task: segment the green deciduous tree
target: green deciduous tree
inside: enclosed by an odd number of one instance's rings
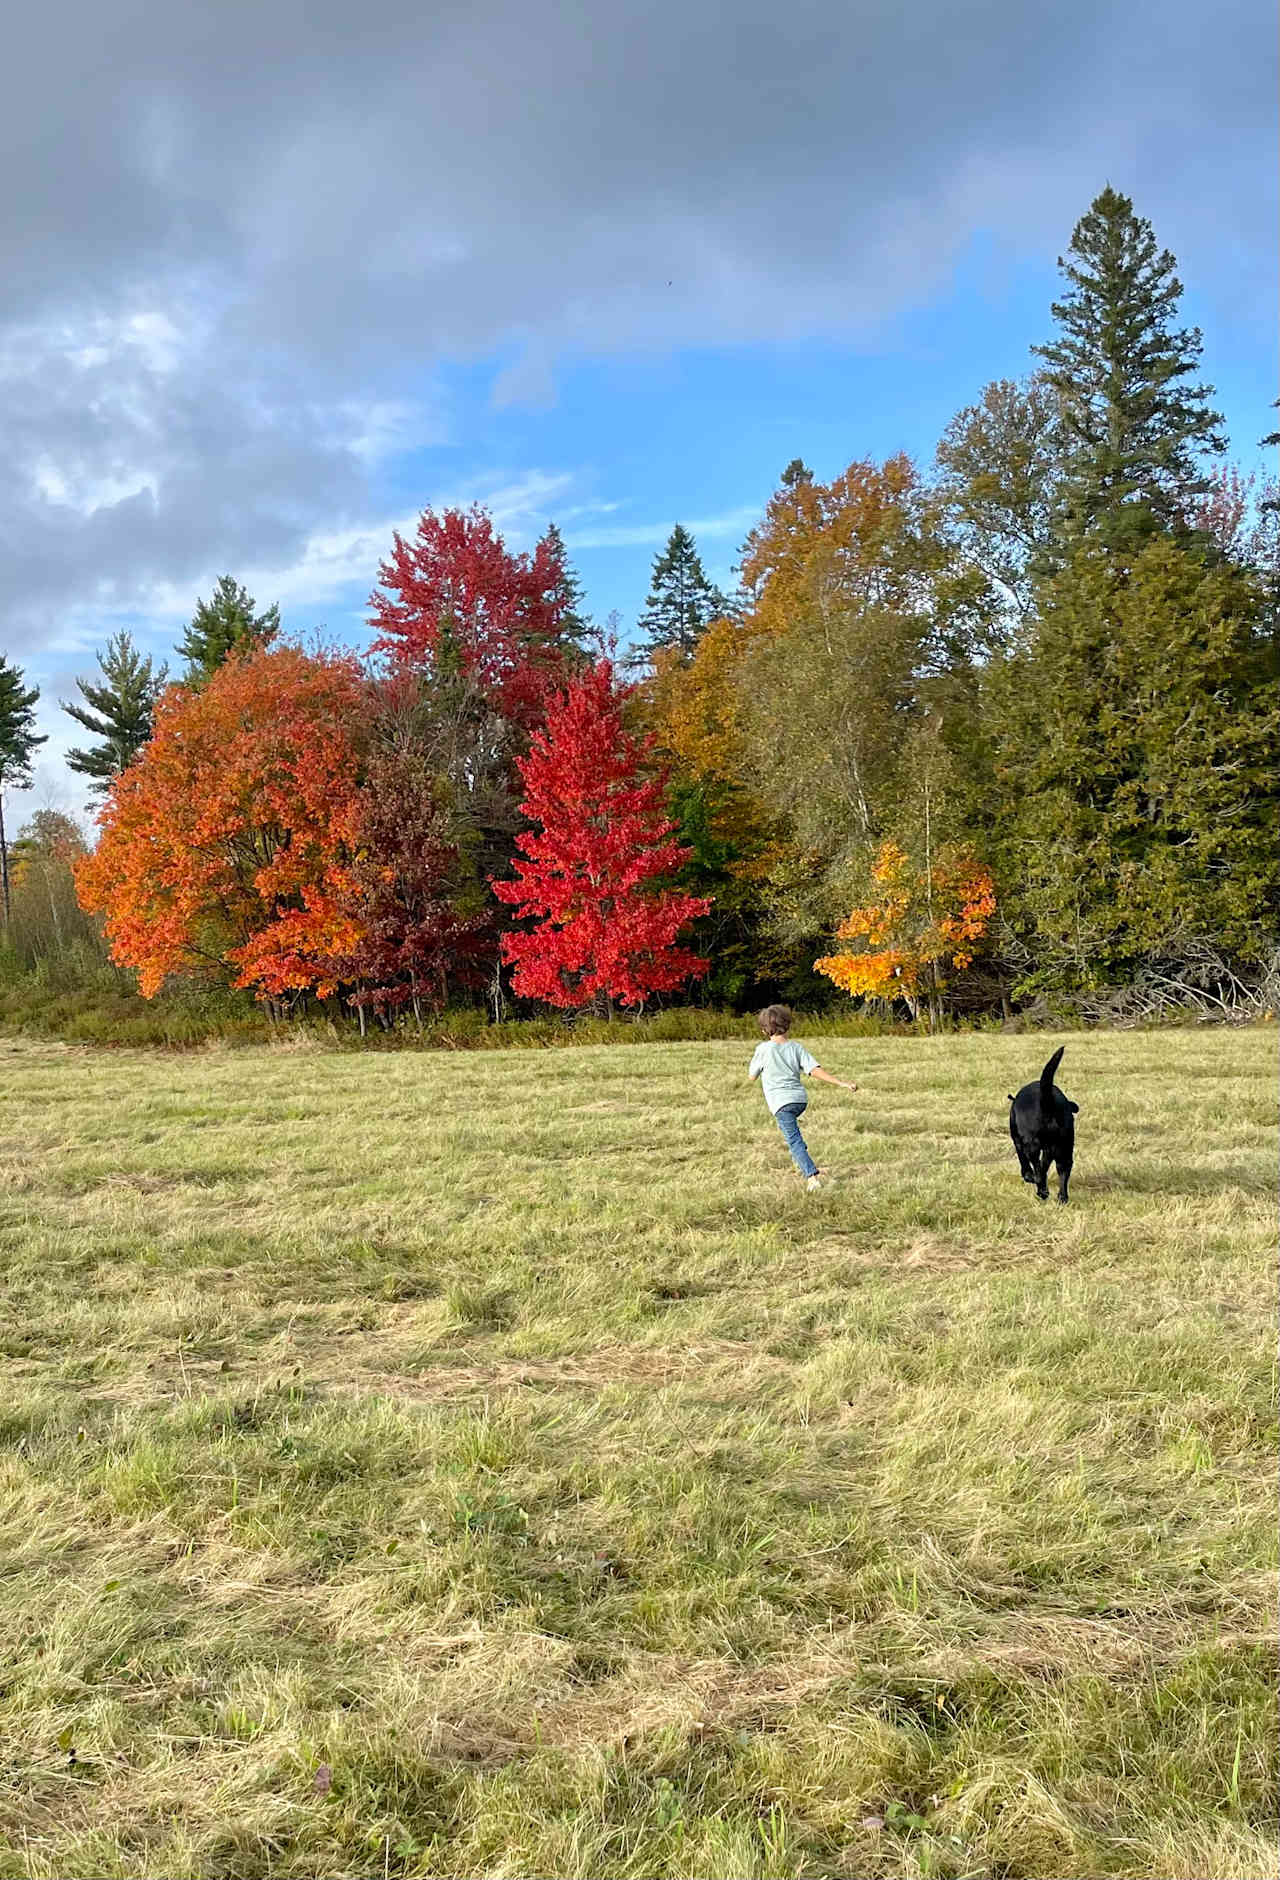
[[[776,496],[744,555],[744,574],[752,603],[743,626],[751,638],[735,670],[742,776],[780,837],[769,870],[770,920],[783,940],[825,933],[865,888],[867,869],[886,834],[900,836],[915,773],[914,744],[936,720],[943,728],[929,748],[958,737],[969,700],[976,601],[981,595],[958,562],[938,507],[908,459],[899,455],[882,464],[854,463],[829,485],[796,485]]]
[[[177,651],[189,663],[184,682],[195,687],[207,680],[232,654],[248,654],[268,646],[280,631],[279,607],[275,605],[260,614],[255,613],[256,601],[229,575],[220,576],[210,602],[198,600],[196,612]]]
[[[1059,394],[1039,374],[1022,383],[1003,379],[986,386],[978,402],[960,411],[948,426],[936,450],[940,494],[959,531],[964,547],[1007,601],[1011,626],[1031,608],[1035,573],[1051,544],[1063,473],[1064,441]]]
[[[97,955],[93,925],[77,904],[71,865],[87,851],[82,829],[70,816],[48,807],[32,813],[10,848],[12,911],[7,936],[17,958],[29,967],[40,960],[54,957],[77,945],[87,947],[92,958]]]
[[[713,619],[725,615],[731,607],[726,597],[707,578],[692,534],[679,523],[673,529],[663,552],[654,559],[649,596],[637,624],[645,636],[633,663],[649,660],[660,650],[673,649],[685,658],[691,655],[702,633]]]
[[[1068,459],[1058,526],[1067,537],[1099,529],[1112,546],[1142,540],[1155,528],[1179,526],[1191,500],[1204,491],[1201,457],[1224,450],[1220,415],[1209,406],[1213,387],[1190,382],[1200,366],[1200,330],[1174,326],[1182,289],[1171,253],[1159,250],[1150,223],[1134,213],[1132,200],[1107,186],[1075,227],[1068,258],[1058,261],[1070,291],[1051,308],[1059,330],[1052,342],[1034,349],[1045,362],[1044,380],[1059,397]]]
[[[11,903],[7,847],[3,817],[3,793],[6,788],[30,788],[31,764],[35,750],[46,741],[45,735],[36,734],[34,709],[39,697],[39,688],[23,686],[23,672],[0,655],[0,888],[6,927],[10,919]]]
[[[85,704],[62,703],[62,709],[100,741],[88,749],[72,748],[66,756],[70,769],[91,779],[90,788],[95,794],[105,794],[115,777],[132,762],[151,736],[154,703],[167,680],[167,664],[156,669],[151,656],[142,657],[127,631],[114,636],[97,659],[103,683],[76,680]]]

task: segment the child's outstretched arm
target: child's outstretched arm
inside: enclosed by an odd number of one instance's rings
[[[808,1073],[811,1078],[828,1083],[855,1093],[858,1088],[857,1083],[838,1078],[828,1073],[820,1066],[814,1066]]]

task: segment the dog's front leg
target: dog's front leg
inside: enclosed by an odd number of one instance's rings
[[[1045,1149],[1037,1153],[1035,1169],[1036,1195],[1039,1200],[1044,1201],[1048,1200],[1048,1173],[1053,1159],[1051,1153]]]

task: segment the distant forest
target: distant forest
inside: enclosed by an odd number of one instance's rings
[[[66,709],[86,735],[70,759],[102,802],[92,844],[68,817],[44,809],[1,843],[0,1019],[85,1001],[208,1000],[281,1018],[320,1011],[359,1030],[423,1026],[469,1006],[493,1020],[558,1011],[610,1015],[692,1005],[741,1012],[772,997],[806,1008],[926,1021],[1045,1008],[1094,1018],[1258,1013],[1276,997],[1279,518],[1277,483],[1234,467],[1200,364],[1201,334],[1180,325],[1176,264],[1126,197],[1106,188],[1076,226],[1028,373],[986,386],[947,426],[932,462],[856,460],[825,484],[796,456],[742,546],[732,594],[709,582],[690,531],[673,529],[633,635],[596,624],[555,526],[528,553],[509,550],[483,510],[428,512],[373,571],[368,655],[306,650],[229,575],[197,606],[171,674],[118,633]],[[36,751],[35,689],[0,657],[0,788],[23,789]]]

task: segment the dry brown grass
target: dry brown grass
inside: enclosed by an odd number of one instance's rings
[[[742,1044],[375,1058],[267,1051],[156,1058],[0,1042],[0,1224],[7,1288],[0,1464],[4,1737],[0,1758],[0,1877],[449,1875],[1127,1877],[1252,1880],[1276,1871],[1271,1037],[1208,1031],[1072,1037],[1062,1077],[1084,1108],[1072,1208],[1038,1208],[1004,1139],[1004,1091],[1037,1069],[1052,1041],[996,1038],[824,1042],[824,1055],[858,1075],[858,1099],[817,1091],[808,1133],[838,1184],[805,1195],[743,1074]]]

